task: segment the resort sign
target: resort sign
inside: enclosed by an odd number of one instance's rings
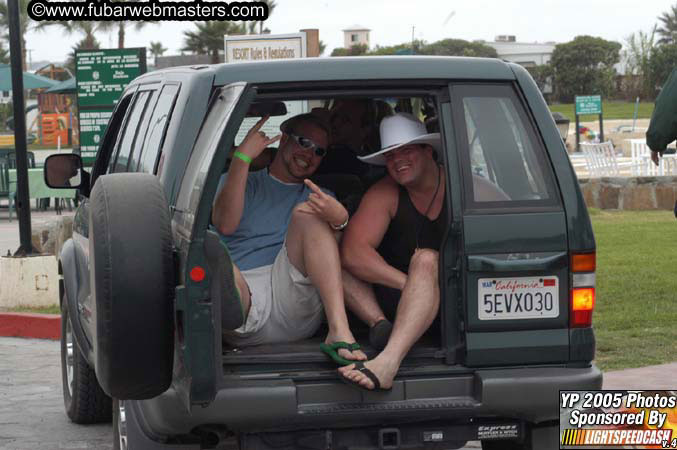
[[[305,32],[289,34],[267,35],[224,36],[225,62],[231,64],[235,63],[258,62],[303,58],[307,57],[307,45]],[[284,101],[287,112],[286,116],[271,116],[261,129],[270,136],[276,135],[279,131],[280,124],[288,118],[308,111],[308,101]],[[243,123],[235,139],[235,143],[239,144],[246,135],[247,131],[255,124],[258,118],[246,118]]]
[[[306,58],[306,34],[302,32],[301,33],[268,35],[224,36],[225,63],[259,62],[273,60],[302,58]]]
[[[80,135],[80,145],[81,155],[85,164],[91,164],[95,158],[99,145],[102,140],[109,120],[113,110],[126,86],[136,77],[146,72],[146,55],[145,48],[127,48],[77,51],[75,56],[76,62],[77,95],[78,107],[78,120]]]

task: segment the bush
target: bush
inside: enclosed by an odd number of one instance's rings
[[[657,47],[652,54],[650,60],[650,75],[651,85],[654,89],[654,95],[658,94],[659,89],[667,79],[674,68],[677,67],[677,44],[665,44]]]
[[[576,95],[587,95],[600,94],[608,97],[613,91],[615,71],[614,66],[619,60],[619,52],[622,44],[590,36],[578,36],[573,41],[563,44],[558,44],[554,49],[550,63],[553,69],[554,81],[558,98],[563,102],[571,102]]]

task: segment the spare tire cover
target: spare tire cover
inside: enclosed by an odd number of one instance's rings
[[[104,391],[111,396],[120,399],[143,399],[155,397],[166,390],[171,383],[173,356],[173,309],[174,281],[170,213],[164,191],[157,177],[149,174],[122,173],[102,176],[97,179],[90,198],[89,239],[91,293],[93,300],[95,326],[94,345],[96,375]]]

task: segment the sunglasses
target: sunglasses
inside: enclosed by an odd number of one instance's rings
[[[305,149],[313,150],[316,155],[321,157],[325,156],[327,152],[327,148],[320,147],[316,144],[310,139],[290,133],[287,134],[296,141],[295,142],[301,147]]]

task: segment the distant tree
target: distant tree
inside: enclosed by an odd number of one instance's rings
[[[407,42],[391,46],[376,46],[373,50],[369,51],[368,55],[403,55],[420,54],[421,48],[425,45],[425,41],[419,40],[415,40],[412,42]]]
[[[5,44],[2,42],[0,42],[0,63],[7,64],[11,63],[10,62],[10,55],[8,49],[5,48]]]
[[[641,32],[633,33],[626,38],[625,43],[625,47],[621,53],[622,59],[626,67],[624,79],[621,88],[627,99],[633,99],[638,96],[645,98],[652,97],[654,90],[650,78],[650,59],[655,47],[655,41],[656,25],[650,33]]]
[[[36,29],[38,23],[32,20],[28,15],[28,4],[30,0],[19,0],[19,14],[20,30],[22,53],[22,61],[23,71],[27,70],[26,57],[26,43],[25,36],[27,32]],[[7,0],[0,0],[0,29],[2,32],[5,39],[9,40],[9,17],[7,5]]]
[[[84,38],[77,42],[72,48],[71,52],[68,56],[65,66],[69,71],[74,74],[76,73],[76,68],[75,57],[76,51],[81,50],[94,50],[100,48],[100,44],[97,40],[92,33],[87,33]],[[94,22],[81,22],[86,23],[94,24]],[[89,25],[85,25],[86,28]]]
[[[497,58],[498,54],[494,48],[479,42],[471,42],[459,39],[445,39],[423,46],[418,53],[429,55],[454,56],[481,57]]]
[[[650,64],[649,77],[651,86],[654,90],[653,94],[656,94],[664,82],[665,82],[672,71],[677,65],[677,43],[675,44],[667,44],[658,46],[653,52],[650,59]]]
[[[118,34],[118,48],[125,48],[125,43],[126,31],[127,27],[133,23],[134,29],[138,31],[145,27],[146,25],[151,24],[156,24],[159,22],[153,21],[136,21],[132,22],[128,21],[102,21],[98,23],[101,30],[108,31],[117,30]],[[118,2],[133,1],[137,1],[135,0],[115,0]]]
[[[599,94],[607,96],[613,92],[615,71],[614,64],[618,63],[621,44],[596,37],[588,36],[579,36],[570,42],[556,45],[550,61],[552,68],[557,95],[562,102],[572,102],[575,95]]]
[[[154,57],[154,65],[157,66],[157,58],[158,56],[162,56],[167,50],[167,48],[163,47],[162,42],[158,41],[156,42],[152,42],[151,40],[150,45],[150,49],[149,47],[150,52]]]
[[[552,85],[553,69],[550,64],[544,64],[530,67],[526,67],[526,69],[530,74],[534,80],[542,93],[548,85]]]
[[[275,1],[273,0],[259,0],[267,4],[269,17],[273,12],[277,5]],[[265,21],[256,21],[250,23],[254,24],[258,24],[258,34],[264,34],[264,30],[263,26]]]
[[[238,35],[245,34],[247,28],[241,23],[222,21],[205,21],[203,22],[195,22],[196,29],[191,31],[184,31],[184,46],[181,50],[190,52],[194,54],[207,54],[211,55],[211,63],[216,64],[220,62],[219,53],[224,47],[224,35]]]
[[[368,48],[366,44],[356,44],[347,49],[345,48],[335,48],[332,52],[330,56],[334,57],[335,56],[357,56],[366,55]]]
[[[664,12],[658,19],[661,23],[661,26],[656,30],[660,37],[658,44],[677,44],[677,3],[671,7],[669,11]]]
[[[36,27],[37,30],[43,30],[47,28],[58,27],[68,35],[75,34],[83,35],[83,39],[76,44],[76,46],[80,44],[84,45],[83,49],[86,49],[88,45],[92,45],[96,40],[94,34],[96,31],[105,29],[105,27],[101,25],[104,22],[86,21],[40,21]]]
[[[325,53],[326,48],[326,44],[321,40],[319,40],[319,54],[320,56]]]

